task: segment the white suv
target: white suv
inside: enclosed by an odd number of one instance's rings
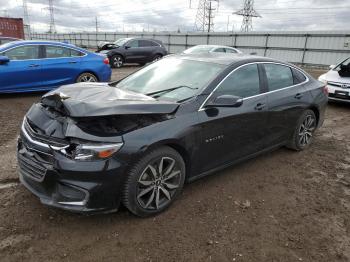
[[[337,65],[331,65],[330,68],[331,70],[324,74],[320,76],[318,80],[326,84],[329,94],[329,100],[349,102],[350,104],[350,58],[348,58]]]

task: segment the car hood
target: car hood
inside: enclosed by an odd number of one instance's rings
[[[79,84],[66,85],[52,91],[44,95],[41,100],[42,105],[50,107],[62,113],[67,116],[74,117],[87,117],[100,116],[136,114],[168,114],[172,113],[178,108],[179,104],[174,102],[160,101],[148,96],[138,93],[124,90],[109,86],[108,83],[77,83]]]
[[[330,70],[325,74],[320,76],[320,78],[323,78],[329,82],[334,82],[346,84],[350,84],[350,77],[341,77],[338,73],[338,72],[334,70]]]

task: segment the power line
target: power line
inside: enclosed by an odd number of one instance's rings
[[[248,32],[252,30],[253,30],[252,19],[254,17],[261,17],[261,16],[258,12],[254,10],[254,0],[244,0],[244,5],[243,9],[240,10],[233,13],[234,14],[243,16],[243,21],[241,27],[241,31],[244,32]]]

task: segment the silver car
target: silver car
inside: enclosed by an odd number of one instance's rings
[[[213,45],[196,45],[183,51],[183,53],[187,54],[208,53],[214,52],[225,53],[229,53],[238,54],[242,53],[241,51],[235,48],[227,46]]]

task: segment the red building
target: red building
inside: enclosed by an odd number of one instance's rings
[[[0,17],[0,37],[12,37],[17,38],[24,39],[24,30],[23,19],[21,18],[16,18]]]

